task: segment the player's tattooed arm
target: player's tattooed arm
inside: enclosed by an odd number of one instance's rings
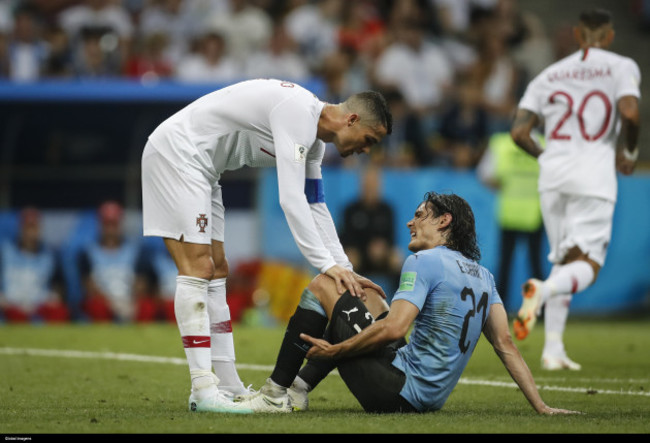
[[[624,96],[619,101],[617,105],[619,113],[621,117],[621,132],[625,144],[625,148],[631,153],[638,147],[638,141],[640,125],[640,115],[638,98],[634,96]]]
[[[542,147],[531,136],[531,132],[539,123],[539,117],[533,112],[523,109],[518,109],[515,116],[511,131],[511,135],[516,144],[521,148],[534,157],[537,158],[543,151]]]

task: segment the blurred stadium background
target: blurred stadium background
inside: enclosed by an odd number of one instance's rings
[[[62,293],[72,321],[88,320],[81,307],[87,291],[78,259],[85,246],[95,241],[102,224],[97,209],[106,201],[117,201],[124,209],[123,227],[126,240],[145,249],[150,262],[148,277],[163,269],[153,263],[163,244],[141,236],[140,156],[148,134],[165,118],[199,96],[236,81],[254,77],[282,77],[302,84],[323,99],[334,102],[365,87],[389,90],[389,78],[395,78],[389,95],[398,123],[396,133],[369,157],[344,162],[330,155],[324,165],[326,200],[339,228],[343,229],[345,207],[359,198],[364,170],[376,165],[381,170],[380,193],[395,213],[392,243],[403,255],[409,238],[405,226],[426,190],[452,191],[466,197],[475,211],[484,264],[497,275],[499,268],[499,231],[495,191],[482,181],[477,169],[489,136],[508,130],[509,118],[528,80],[548,64],[575,49],[570,28],[583,8],[596,5],[612,11],[617,35],[612,50],[635,59],[645,76],[650,70],[650,1],[470,0],[380,0],[376,1],[238,0],[0,0],[0,241],[14,241],[23,224],[23,208],[38,208],[43,242],[55,250],[62,263]],[[222,181],[226,211],[226,251],[233,273],[229,280],[229,298],[234,320],[261,324],[284,321],[294,308],[296,298],[315,271],[305,264],[294,244],[278,204],[275,171],[247,169],[226,174]],[[641,165],[633,177],[621,177],[612,242],[607,263],[594,286],[573,300],[573,314],[594,315],[649,312],[650,276],[650,134],[641,125]],[[408,36],[411,30],[435,47],[441,61],[431,72],[442,80],[422,118],[405,118],[423,105],[414,100],[427,94],[426,89],[405,90],[398,81],[410,67],[380,66],[394,41]],[[517,245],[505,305],[511,311],[519,305],[518,288],[531,271],[524,243]],[[156,278],[145,278],[125,291],[164,295],[163,273]],[[480,114],[481,126],[462,130],[462,120],[454,111],[460,103],[471,107],[472,122]],[[387,271],[376,277],[390,288],[395,276]],[[650,115],[648,100],[642,100],[642,115]],[[642,96],[648,96],[648,81],[642,81]],[[546,273],[545,245],[540,254]],[[414,120],[422,132],[413,131]]]

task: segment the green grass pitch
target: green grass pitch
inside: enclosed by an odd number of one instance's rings
[[[434,413],[405,415],[377,415],[364,413],[337,374],[332,374],[310,395],[310,411],[294,414],[237,416],[220,414],[192,413],[187,410],[189,376],[179,335],[175,326],[168,324],[134,325],[0,325],[0,433],[7,439],[14,435],[63,434],[241,434],[262,433],[284,434],[373,433],[490,433],[495,434],[550,433],[566,434],[605,433],[647,434],[650,430],[650,319],[569,319],[565,340],[571,357],[583,365],[582,372],[545,372],[540,369],[539,359],[543,340],[542,324],[538,326],[527,340],[517,344],[533,372],[543,397],[548,405],[585,412],[578,416],[537,416],[517,389],[487,342],[483,338],[458,385],[442,410]],[[270,374],[284,332],[283,328],[258,328],[234,325],[238,369],[244,382],[258,389]]]

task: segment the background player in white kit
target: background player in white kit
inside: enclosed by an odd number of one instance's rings
[[[361,295],[364,287],[380,288],[371,281],[356,274],[342,248],[333,221],[324,201],[321,167],[326,142],[334,143],[341,156],[365,153],[392,130],[392,117],[382,95],[372,91],[355,94],[341,104],[327,104],[297,84],[276,80],[250,80],[221,89],[198,99],[166,120],[150,136],[142,156],[143,216],[144,236],[162,236],[178,268],[175,313],[189,365],[192,387],[189,404],[191,410],[223,412],[244,412],[224,394],[241,395],[245,390],[234,366],[235,354],[225,287],[228,265],[224,250],[224,209],[219,178],[224,171],[245,167],[277,167],[279,200],[296,243],[308,262],[321,272],[334,278],[341,293],[348,289],[353,295]]]
[[[613,40],[614,32],[610,13],[603,10],[592,10],[581,13],[578,25],[574,31],[581,50],[548,67],[531,82],[520,102],[511,132],[513,138],[520,147],[539,159],[540,169],[539,187],[543,216],[550,245],[549,259],[553,265],[549,276],[544,282],[530,278],[523,286],[524,301],[514,322],[515,336],[524,339],[533,327],[541,307],[545,306],[545,343],[541,362],[545,369],[580,369],[580,365],[568,359],[564,348],[563,335],[572,295],[585,289],[593,283],[604,263],[611,235],[612,222],[617,193],[616,169],[627,175],[633,172],[638,153],[640,78],[639,66],[631,59],[606,50]],[[529,134],[542,120],[545,124],[546,149],[542,150]],[[617,150],[620,134],[622,146]]]

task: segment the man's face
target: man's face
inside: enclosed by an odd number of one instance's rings
[[[364,153],[368,154],[372,146],[380,142],[386,134],[386,129],[382,126],[377,128],[370,125],[366,125],[361,122],[356,114],[351,114],[348,118],[348,125],[338,132],[333,142],[342,157],[347,157],[355,153],[359,154]]]
[[[441,237],[438,227],[438,217],[435,218],[431,206],[424,202],[419,205],[415,212],[414,217],[406,224],[410,231],[411,238],[407,248],[411,251],[416,252],[432,248],[438,245]]]

